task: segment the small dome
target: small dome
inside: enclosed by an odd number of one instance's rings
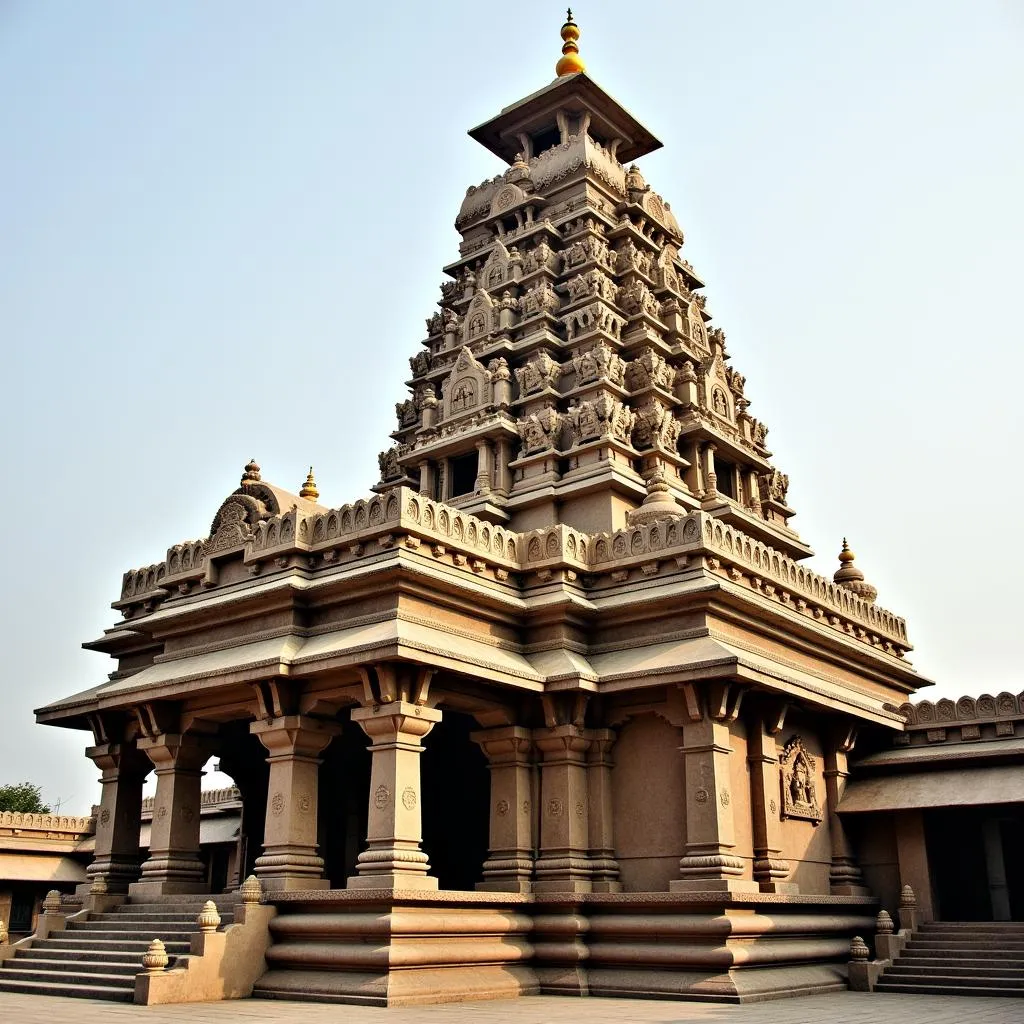
[[[855,555],[850,549],[846,538],[844,538],[839,556],[840,567],[833,576],[834,583],[851,591],[864,600],[873,603],[877,597],[878,590],[866,581],[864,573],[855,564]]]

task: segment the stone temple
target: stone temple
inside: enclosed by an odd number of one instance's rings
[[[967,725],[910,742],[917,714],[907,700],[925,681],[911,667],[905,620],[882,607],[845,544],[834,580],[803,567],[811,550],[793,528],[787,486],[686,250],[678,217],[635,163],[662,144],[584,71],[571,16],[556,79],[469,132],[502,166],[494,178],[469,188],[455,221],[462,240],[415,353],[373,496],[335,509],[321,504],[312,471],[296,494],[267,481],[254,460],[214,514],[208,537],[172,545],[159,563],[125,573],[116,624],[88,646],[115,659],[109,680],[37,711],[39,722],[91,732],[87,751],[103,778],[83,919],[123,920],[152,906],[189,907],[208,898],[198,852],[201,769],[213,755],[242,792],[242,871],[260,882],[270,927],[246,948],[251,978],[232,993],[387,1004],[545,992],[737,1000],[846,987],[852,936],[874,934],[880,908],[896,913],[904,884],[908,919],[940,919],[927,859],[923,808],[943,805],[951,787],[901,806],[930,779],[922,752],[950,767],[946,742],[968,743]],[[1022,800],[1019,759],[1004,743],[1024,741],[1024,708],[968,709],[983,779],[988,751],[1017,775],[996,805]],[[139,857],[140,787],[151,770],[158,781],[147,857]],[[223,912],[253,905],[230,893],[216,897]],[[166,981],[158,957],[146,984],[156,993]],[[1015,894],[999,918],[1024,917]],[[863,776],[850,781],[853,754],[866,758]]]

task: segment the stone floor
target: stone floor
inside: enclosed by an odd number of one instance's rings
[[[518,1024],[633,1024],[818,1024],[877,1024],[884,1021],[906,1024],[1020,1024],[1024,1021],[1024,999],[984,998],[882,994],[839,993],[735,1006],[716,1004],[610,999],[583,1000],[553,997],[534,997],[511,1001],[476,1002],[392,1009],[254,1000],[172,1006],[142,1007],[93,1001],[0,993],[0,1021],[22,1024],[54,1024],[63,1020],[80,1024],[177,1024],[182,1021],[191,1024],[337,1024],[504,1024],[512,1019]]]

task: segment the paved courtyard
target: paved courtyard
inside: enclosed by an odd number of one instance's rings
[[[387,1009],[342,1005],[250,1000],[205,1004],[147,1007],[73,999],[0,993],[0,1021],[16,1024],[54,1024],[59,1021],[73,1021],[77,1024],[214,1024],[336,1024],[501,1024],[514,1020],[516,1024],[630,1024],[816,1024],[875,1024],[881,1022],[904,1024],[1024,1024],[1024,999],[980,998],[841,993],[735,1006],[683,1002],[545,997]]]

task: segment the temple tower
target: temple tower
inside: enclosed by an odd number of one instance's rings
[[[750,415],[744,377],[730,365],[724,331],[711,327],[703,282],[683,253],[684,233],[669,203],[650,187],[635,162],[662,144],[588,75],[577,51],[578,28],[570,18],[562,28],[565,49],[555,80],[468,133],[508,166],[502,173],[468,190],[454,224],[460,235],[459,258],[445,268],[438,311],[428,318],[421,350],[411,359],[410,397],[397,405],[396,445],[381,454],[379,491],[406,485],[496,523],[527,531],[561,522],[579,529],[613,531],[635,521],[641,504],[657,503],[660,515],[703,509],[797,559],[811,553],[789,525],[788,480],[770,461],[765,426]]]

